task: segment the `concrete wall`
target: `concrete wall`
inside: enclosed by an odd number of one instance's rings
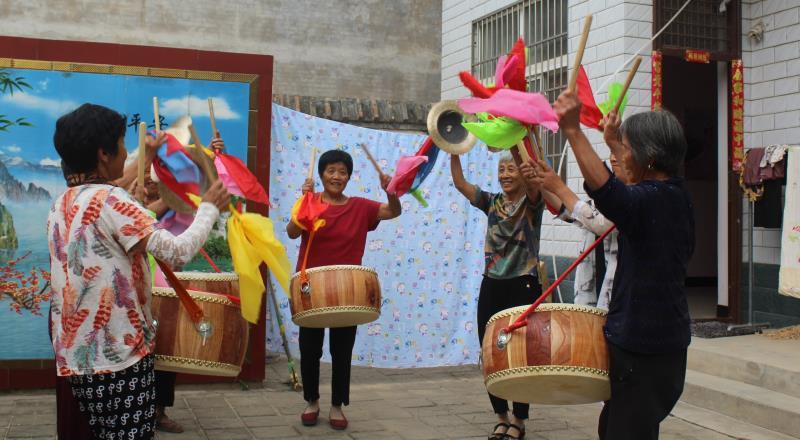
[[[745,109],[744,119],[746,148],[767,146],[773,144],[800,145],[800,2],[781,0],[743,0],[742,47],[743,52]],[[756,228],[754,232],[754,262],[777,265],[780,261],[780,229]],[[749,203],[744,203],[744,248],[743,257],[747,261],[748,230],[750,218],[749,213]],[[762,41],[757,42],[747,36],[748,31],[760,21],[765,25]]]
[[[366,98],[426,103],[439,101],[441,4],[438,0],[346,0],[326,1],[304,0],[196,0],[182,2],[159,0],[106,1],[102,0],[4,0],[0,2],[0,33],[11,36],[135,44],[274,55],[275,59],[274,93],[300,96]]]

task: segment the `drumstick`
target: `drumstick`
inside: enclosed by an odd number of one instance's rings
[[[140,122],[138,133],[139,137],[138,142],[137,173],[137,183],[139,190],[142,195],[142,201],[144,201],[145,178],[146,158],[146,152],[145,137],[147,128],[145,122]]]
[[[316,146],[312,147],[312,151],[308,170],[307,175],[307,179],[312,179],[313,177],[314,166],[316,153],[317,151]]]
[[[218,137],[218,132],[214,113],[213,104],[213,100],[210,96],[208,99],[209,115],[211,124],[212,132],[212,137]]]
[[[538,126],[532,126],[532,136],[533,144],[535,151],[538,160],[545,160],[544,155],[544,151],[542,147],[542,143],[539,128]]]
[[[155,131],[157,132],[161,131],[159,112],[158,98],[157,97],[153,97],[153,107],[154,119]]]
[[[381,177],[384,175],[379,164],[378,163],[374,158],[364,143],[359,144],[373,165],[375,169]]]
[[[637,57],[635,60],[627,77],[620,96],[613,110],[616,114],[618,112],[621,105],[632,81],[641,63],[642,59],[641,57]]]
[[[530,161],[530,157],[526,148],[523,141],[519,140],[515,147],[517,150],[523,163],[527,163]]]
[[[189,149],[192,158],[199,166],[208,179],[210,184],[214,184],[218,179],[214,166],[210,163],[211,159],[206,154],[203,150],[204,146],[201,144],[200,139],[194,127],[190,124],[188,128],[191,134],[194,144],[194,148]]]
[[[585,17],[582,35],[577,50],[570,78],[568,90],[574,92],[575,90],[579,71],[585,47],[588,37],[592,22],[592,15],[590,14]]]

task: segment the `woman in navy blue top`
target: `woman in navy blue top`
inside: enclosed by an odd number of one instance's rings
[[[619,258],[607,320],[604,330],[609,347],[611,395],[601,414],[598,429],[601,439],[626,440],[658,439],[660,423],[671,411],[683,390],[686,367],[686,354],[690,339],[690,320],[684,286],[688,262],[694,249],[693,206],[680,176],[687,147],[680,122],[668,111],[645,112],[632,115],[620,126],[619,118],[613,113],[606,119],[604,136],[612,151],[621,161],[628,181],[627,185],[618,180],[601,161],[579,126],[580,103],[575,93],[564,91],[553,106],[560,117],[560,125],[572,147],[585,180],[586,190],[600,212],[616,224],[619,231]]]

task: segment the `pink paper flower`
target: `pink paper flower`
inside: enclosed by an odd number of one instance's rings
[[[484,112],[496,116],[506,116],[526,125],[540,125],[555,133],[558,129],[558,118],[550,103],[544,95],[537,93],[528,93],[510,89],[499,89],[490,97],[485,99],[477,98],[466,98],[458,101],[459,106],[467,113],[475,113]]]

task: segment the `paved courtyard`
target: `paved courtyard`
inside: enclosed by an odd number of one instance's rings
[[[183,424],[187,431],[182,434],[158,434],[159,439],[191,440],[282,439],[484,439],[495,420],[485,393],[479,369],[475,366],[422,369],[386,369],[354,368],[350,407],[344,409],[351,425],[346,432],[333,431],[327,424],[330,367],[323,363],[322,406],[319,425],[311,428],[302,427],[298,415],[304,407],[302,394],[291,390],[285,382],[288,375],[285,359],[273,359],[267,368],[267,379],[264,385],[246,390],[239,384],[178,386],[175,406],[167,413]],[[0,394],[0,438],[55,438],[55,397],[51,390]],[[726,440],[731,439],[775,440],[787,438],[684,404],[679,404],[674,413],[662,425],[662,439]],[[527,438],[533,440],[582,440],[595,438],[596,420],[601,408],[600,404],[578,406],[532,407]]]

